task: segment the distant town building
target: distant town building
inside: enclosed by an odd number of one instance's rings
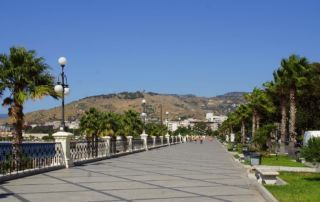
[[[12,137],[12,129],[13,129],[12,125],[6,124],[2,125],[0,125],[0,137]]]
[[[49,136],[49,134],[45,133],[23,133],[23,137],[26,138],[32,138],[41,139],[45,136]]]
[[[224,121],[227,119],[227,116],[217,116],[210,112],[211,113],[206,113],[206,115],[205,119],[200,120],[198,119],[190,118],[179,121],[168,121],[168,123],[166,122],[163,124],[168,124],[168,129],[173,132],[177,130],[180,127],[189,127],[193,128],[196,123],[200,123],[205,122],[209,128],[214,131],[218,129],[218,128],[222,123]]]
[[[69,129],[79,129],[80,127],[80,121],[76,120],[77,121],[67,122],[66,125]]]
[[[45,122],[44,126],[52,126],[54,130],[55,129],[58,129],[60,127],[61,123],[60,121],[53,121],[49,122]]]
[[[206,121],[209,122],[210,122],[210,126],[213,131],[217,130],[218,128],[222,123],[223,122],[227,119],[227,116],[215,116],[214,114],[210,112],[211,113],[206,113]]]
[[[168,129],[173,132],[177,130],[179,126],[179,122],[177,121],[169,121],[168,124]]]

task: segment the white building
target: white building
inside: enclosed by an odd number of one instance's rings
[[[47,122],[43,125],[46,126],[52,126],[54,130],[55,129],[58,129],[60,127],[61,123],[60,121],[50,121],[52,122]]]
[[[227,119],[227,116],[216,116],[212,113],[206,113],[206,118],[207,122],[211,122],[211,129],[214,131],[218,129],[218,128],[222,123],[223,122]]]
[[[80,128],[79,124],[80,126],[80,121],[73,121],[71,122],[67,122],[66,125],[69,129],[79,129]]]
[[[33,137],[34,138],[41,139],[45,136],[49,136],[49,134],[45,133],[23,133],[23,137],[25,138],[29,138]]]
[[[177,130],[179,126],[179,122],[177,121],[168,121],[168,127],[169,131],[172,131],[173,132]]]

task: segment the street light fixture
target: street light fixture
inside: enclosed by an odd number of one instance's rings
[[[169,113],[170,112],[166,111],[166,121],[167,131],[167,135],[169,135],[168,133],[169,129],[168,126],[169,118],[168,120]]]
[[[144,98],[142,101],[142,107],[143,113],[142,111],[141,116],[143,119],[143,134],[145,134],[145,125],[147,114],[145,108],[146,110],[146,101]]]
[[[60,57],[58,60],[59,65],[60,63],[61,69],[61,73],[58,78],[58,81],[54,88],[55,92],[61,95],[62,103],[62,115],[61,122],[60,131],[65,131],[65,124],[64,107],[64,99],[66,95],[69,95],[70,91],[69,87],[67,83],[67,78],[64,72],[64,68],[67,63],[67,59],[64,57]],[[61,75],[61,81],[60,83],[59,79]]]

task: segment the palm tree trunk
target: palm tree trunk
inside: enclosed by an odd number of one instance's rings
[[[290,91],[290,111],[289,128],[290,140],[289,147],[290,149],[289,154],[292,155],[294,154],[293,148],[294,150],[294,145],[296,142],[296,107],[296,90],[295,88],[291,88]]]
[[[91,139],[91,153],[92,157],[96,156],[94,154],[95,151],[94,146],[95,146],[94,141],[94,137],[95,139],[94,134],[92,134]]]
[[[256,129],[259,129],[260,127],[260,119],[261,119],[258,113],[256,115]]]
[[[252,120],[252,138],[253,140],[256,130],[256,111],[257,110],[253,109]]]
[[[243,118],[241,122],[243,122],[241,124],[243,125],[241,127],[242,137],[241,141],[243,145],[245,142],[245,122]]]
[[[296,98],[296,93],[295,89],[290,89],[290,113],[289,128],[290,140],[291,142],[295,142],[296,140],[296,101],[295,96]]]
[[[281,141],[280,146],[280,153],[283,154],[285,153],[285,145],[287,129],[286,128],[286,122],[287,118],[286,103],[285,99],[282,95],[280,102],[281,114],[280,132],[280,137]]]
[[[98,135],[95,135],[94,140],[95,144],[94,148],[95,146],[95,157],[98,157],[98,148],[99,144],[98,139]]]
[[[21,151],[22,137],[22,133],[24,122],[23,106],[19,104],[16,102],[14,102],[14,104],[11,109],[11,114],[15,121],[14,128],[15,126],[15,129],[13,135],[13,142],[12,146],[13,151],[12,151],[14,162],[14,167],[17,171],[19,169],[21,161]]]

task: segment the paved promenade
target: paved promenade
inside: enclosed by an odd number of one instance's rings
[[[0,201],[39,201],[43,202],[56,201],[153,201],[190,201],[194,202],[207,201],[223,201],[227,202],[231,201],[258,202],[264,200],[247,179],[245,171],[236,164],[217,141],[201,143],[187,143],[153,150],[117,158],[110,159],[68,169],[64,169],[15,180],[0,185]]]

